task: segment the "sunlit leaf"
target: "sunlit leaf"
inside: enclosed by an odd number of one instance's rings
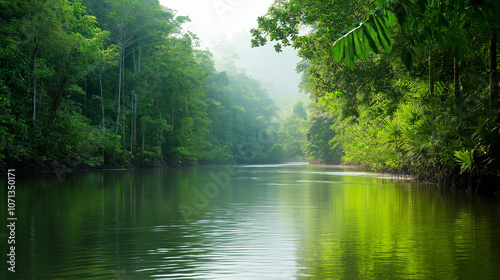
[[[354,42],[354,38],[351,33],[346,39],[345,51],[345,55],[344,60],[345,64],[351,69],[353,69],[355,60],[354,49],[355,49]]]
[[[396,17],[394,13],[392,11],[385,9],[383,15],[384,15],[386,19],[385,24],[389,27],[395,26],[394,25],[396,21]]]
[[[360,60],[364,61],[366,58],[367,54],[364,49],[365,47],[365,45],[363,41],[362,42],[358,36],[357,32],[355,32],[354,31],[353,36],[355,47],[355,54]]]
[[[364,24],[362,28],[364,35],[367,40],[371,50],[373,52],[376,54],[380,53],[379,52],[380,43],[379,43],[377,34],[368,24]]]
[[[333,45],[332,50],[332,55],[335,61],[338,62],[339,62],[344,54],[344,40],[339,40]]]
[[[391,36],[389,31],[384,24],[380,22],[380,18],[375,16],[374,21],[378,30],[378,34],[379,40],[383,49],[387,52],[391,52],[392,48]]]

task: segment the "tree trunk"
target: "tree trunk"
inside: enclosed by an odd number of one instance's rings
[[[115,155],[117,142],[117,138],[119,129],[120,113],[121,108],[120,107],[121,103],[121,99],[122,79],[123,57],[123,50],[124,49],[120,48],[119,53],[119,75],[118,88],[117,109],[116,127],[115,130],[115,137],[113,149],[113,154],[112,159],[114,164],[115,160]]]
[[[131,104],[132,109],[131,128],[130,148],[130,152],[132,153],[136,144],[136,97],[135,90],[132,90],[132,94],[131,98],[132,106]]]
[[[158,144],[161,145],[163,136],[163,128],[161,128],[158,134]],[[160,121],[162,117],[161,111],[159,114]]]
[[[102,73],[99,73],[99,82],[100,86],[101,104],[102,121],[102,125],[103,135],[105,131],[105,120],[104,107],[103,94],[102,77]]]
[[[134,123],[134,118],[133,114],[134,102],[133,93],[134,91],[132,89],[131,98],[131,107],[132,115],[130,125],[130,152],[133,153],[133,137],[134,131],[133,133]]]
[[[122,96],[121,101],[122,113],[124,120],[124,124],[122,128],[122,145],[123,149],[126,149],[126,130],[125,125],[127,116],[127,112],[125,110],[125,99],[126,101],[125,94],[125,90],[124,88],[125,84],[124,80],[125,80],[124,72],[125,66],[125,56],[123,57],[122,66],[122,71],[121,75],[122,77],[121,79],[122,83],[121,88],[122,86]]]
[[[432,121],[434,118],[434,83],[435,83],[434,79],[433,66],[433,62],[431,52],[429,49],[429,95],[431,106],[431,115]]]
[[[137,97],[135,93],[135,92],[134,88],[131,92],[131,109],[132,113],[131,122],[131,128],[130,147],[131,154],[133,151],[137,144],[136,133],[137,135],[137,119],[136,114],[137,104]],[[138,51],[138,55],[136,58],[136,49],[134,49],[133,52],[134,74],[137,75],[140,71],[140,51]]]
[[[37,78],[35,73],[37,69],[37,50],[35,49],[33,64],[33,74],[32,85],[33,103],[33,114],[32,119],[34,123],[36,120],[36,102],[37,84]]]
[[[83,115],[86,116],[87,116],[87,76],[85,76],[84,79],[84,110]]]
[[[137,144],[137,96],[134,92],[134,103],[133,120],[134,120],[133,125],[133,140],[134,148]]]
[[[125,121],[123,126],[122,124],[122,146],[125,151],[126,148],[126,127],[125,123],[126,123]],[[125,119],[125,116],[124,117]]]
[[[122,90],[122,96],[121,100],[122,104],[122,113],[124,120],[122,130],[122,145],[123,149],[126,149],[127,145],[126,144],[127,137],[126,136],[126,122],[128,114],[129,113],[125,110],[126,108],[126,100],[125,81],[125,54],[123,54],[122,63],[122,86],[121,84]]]
[[[132,52],[133,59],[134,71],[134,75],[137,71],[137,65],[135,52],[136,52],[135,48]]]
[[[499,88],[497,68],[497,60],[496,43],[497,39],[496,37],[496,33],[493,33],[492,37],[489,44],[489,55],[490,89],[490,104],[491,110],[496,111],[498,115],[499,107]]]
[[[145,141],[145,126],[144,121],[141,128],[142,128],[142,145],[141,149],[142,153],[144,153]]]
[[[139,48],[138,53],[138,70],[140,73],[141,69],[141,48]]]

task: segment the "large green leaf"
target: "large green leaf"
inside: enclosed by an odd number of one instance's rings
[[[367,20],[360,23],[353,29],[337,40],[332,47],[331,53],[335,61],[339,62],[344,56],[344,61],[348,67],[352,69],[357,58],[364,61],[368,55],[370,51],[378,55],[381,46],[385,52],[392,52],[392,40],[389,28],[395,24],[396,20],[396,15],[391,11],[387,9],[380,9],[375,13],[370,15]]]
[[[334,59],[336,62],[340,62],[341,59],[344,54],[344,40],[339,40],[333,45],[332,50],[332,55]]]
[[[382,13],[385,18],[385,22],[387,27],[393,27],[396,21],[396,15],[391,11],[387,9],[384,9]]]
[[[364,43],[364,49],[366,56],[367,57],[371,49],[370,41],[367,37],[364,32],[360,33],[362,34],[362,39]]]
[[[366,58],[368,53],[366,52],[365,51],[365,44],[363,40],[359,37],[363,37],[363,36],[362,32],[360,35],[362,36],[358,36],[358,33],[356,32],[353,33],[353,38],[355,46],[355,54],[360,60],[364,61]]]
[[[378,17],[371,15],[368,22],[366,23],[370,23],[367,25],[373,29],[372,36],[373,38],[378,40],[380,47],[381,45],[384,50],[387,50],[388,46],[387,42],[382,34],[384,31],[383,29],[378,22]]]
[[[380,42],[379,42],[377,33],[373,29],[369,24],[363,24],[362,30],[367,40],[371,50],[373,53],[378,54],[379,52]]]
[[[374,17],[374,21],[376,26],[377,26],[379,40],[383,49],[387,52],[391,52],[392,50],[392,43],[390,33],[389,31],[383,22],[380,22],[380,17]]]
[[[355,48],[354,35],[353,37],[352,32],[346,39],[346,44],[344,45],[345,49],[345,56],[344,61],[347,66],[351,69],[355,68],[354,67],[354,63],[356,58],[354,54]]]

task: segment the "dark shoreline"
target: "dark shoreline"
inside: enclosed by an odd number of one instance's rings
[[[377,170],[364,166],[341,164],[328,164],[303,162],[312,166],[330,168],[337,168],[376,173],[380,174],[380,178],[384,178],[424,184],[431,184],[440,189],[464,191],[471,194],[495,197],[500,194],[495,188],[482,188],[479,186],[472,187],[466,183],[462,176],[455,177],[451,176],[436,178],[423,178],[409,172],[393,172],[386,170]],[[82,168],[78,167],[72,168],[43,169],[23,168],[2,168],[0,171],[0,176],[7,175],[9,169],[15,169],[16,174],[23,175],[52,174],[59,176],[63,174],[78,172],[107,171],[121,171],[143,169],[163,169],[187,167],[225,165],[230,163],[203,163],[197,164],[171,166],[133,166],[125,168]],[[265,165],[293,163],[299,162],[282,162],[280,163],[237,163],[243,165]]]

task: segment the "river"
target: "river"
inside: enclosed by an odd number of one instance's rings
[[[8,271],[9,229],[3,225],[0,231],[2,279],[348,279],[497,279],[500,274],[500,205],[498,199],[436,189],[433,185],[416,184],[377,174],[336,167],[295,163],[278,165],[204,166],[185,168],[90,171],[26,176],[16,175],[15,273]],[[7,178],[1,177],[2,194],[0,220],[7,225]]]

